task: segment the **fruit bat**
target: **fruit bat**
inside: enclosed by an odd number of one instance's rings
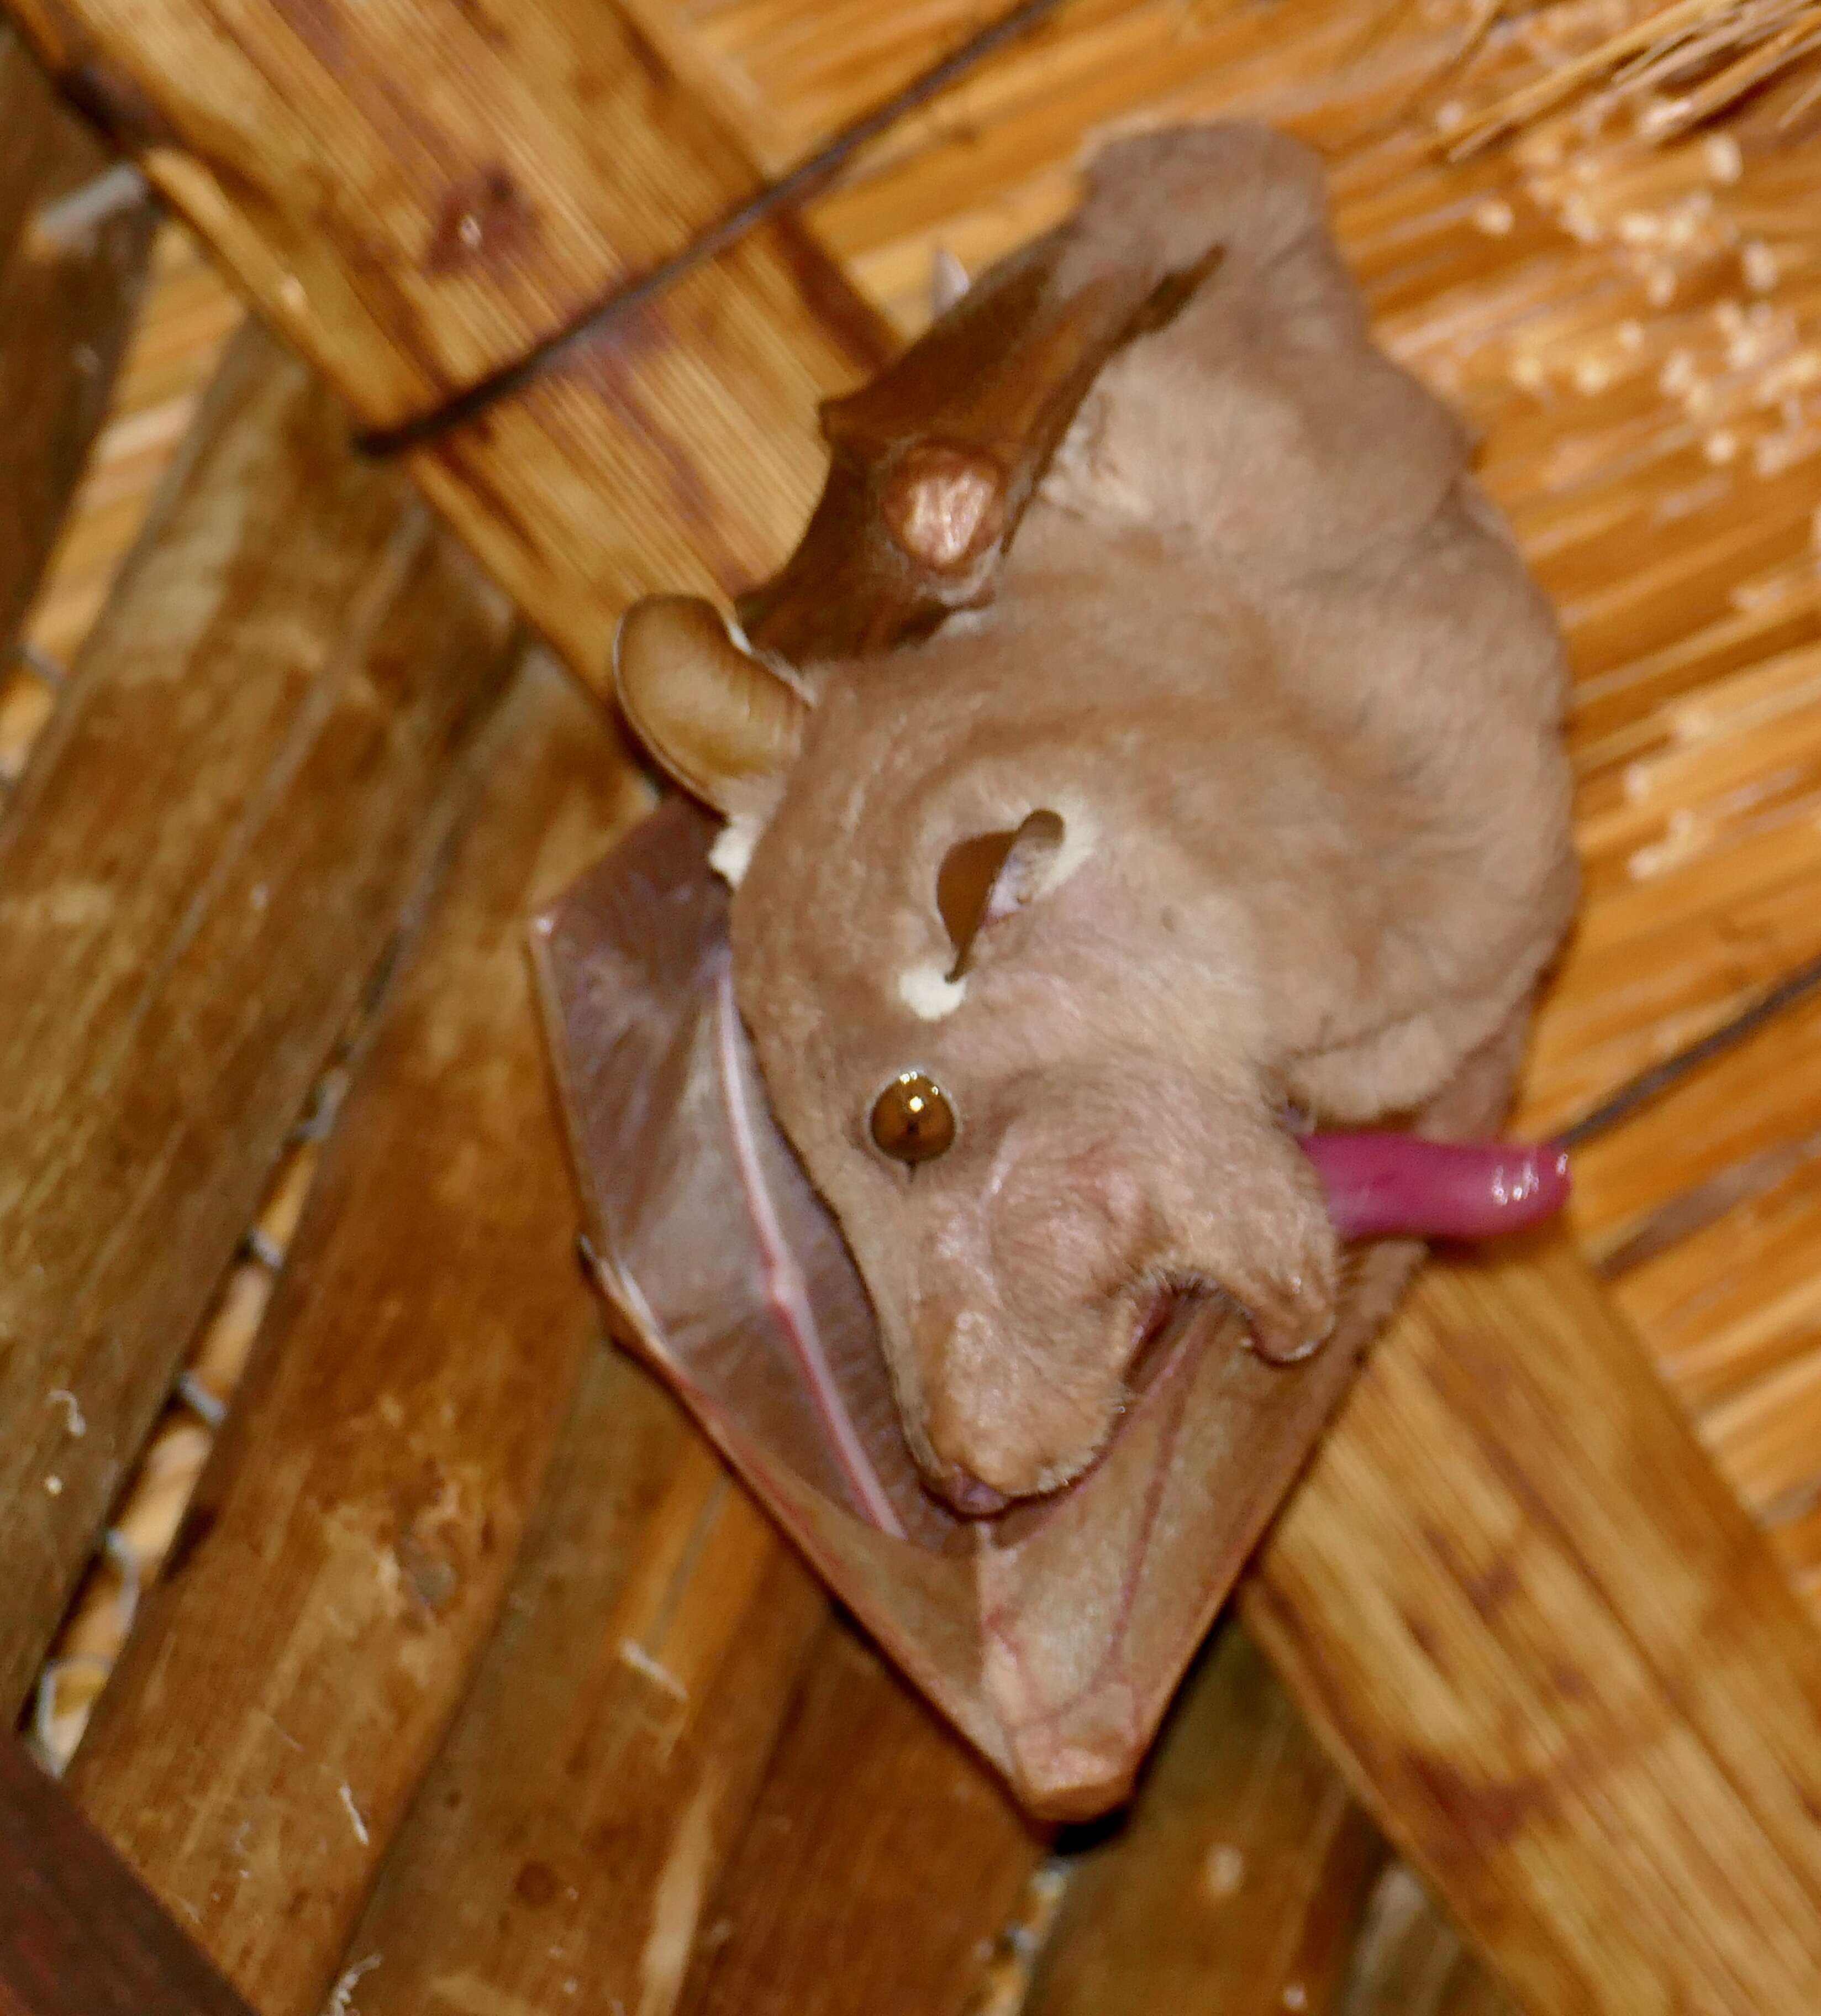
[[[615,687],[633,732],[686,790],[538,924],[538,956],[600,1282],[628,1330],[858,1615],[1039,1810],[1089,1812],[1120,1796],[1184,1662],[1431,1236],[1480,1237],[1547,1215],[1566,1191],[1560,1157],[1496,1142],[1540,977],[1574,900],[1560,633],[1446,409],[1378,348],[1333,237],[1317,159],[1264,127],[1222,123],[1127,138],[1099,153],[1068,221],[981,275],[893,367],[822,412],[831,467],[798,549],[729,617],[694,599],[657,596],[629,610],[615,643]]]

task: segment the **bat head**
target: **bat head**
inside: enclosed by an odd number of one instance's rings
[[[795,555],[740,605],[743,632],[700,601],[659,597],[628,614],[616,650],[617,693],[632,726],[675,777],[727,819],[714,860],[731,883],[734,981],[777,1118],[842,1228],[874,1303],[907,1438],[930,1486],[970,1513],[1057,1489],[1093,1463],[1182,1301],[1223,1295],[1244,1311],[1261,1355],[1293,1359],[1333,1327],[1339,1259],[1323,1194],[1285,1111],[1342,1128],[1459,1125],[1435,1103],[1472,1059],[1500,1042],[1485,1108],[1503,1098],[1529,993],[1572,902],[1560,635],[1505,527],[1469,479],[1461,431],[1435,400],[1371,344],[1362,304],[1331,239],[1315,158],[1262,128],[1222,125],[1125,142],[1102,156],[1077,217],[984,275],[891,370],[823,411],[828,482]]]
[[[1001,693],[1023,650],[1013,609],[892,656],[823,667],[813,706],[802,683],[744,650],[706,604],[641,604],[622,631],[618,679],[631,719],[675,772],[729,815],[717,855],[736,887],[731,918],[736,986],[777,1118],[840,1222],[874,1304],[906,1438],[930,1486],[962,1511],[984,1514],[1068,1483],[1093,1463],[1184,1302],[1225,1295],[1247,1312],[1261,1351],[1290,1359],[1319,1345],[1334,1318],[1337,1247],[1313,1172],[1283,1125],[1246,906],[1195,872],[1065,709],[1047,718],[1034,690],[1011,736],[981,721],[981,695]]]

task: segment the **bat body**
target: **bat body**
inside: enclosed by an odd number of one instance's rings
[[[1535,988],[1574,903],[1559,633],[1501,520],[1472,481],[1459,426],[1370,340],[1361,299],[1332,242],[1319,166],[1302,147],[1259,128],[1221,124],[1128,139],[1100,155],[1071,224],[977,283],[955,316],[1015,300],[1028,329],[1089,333],[1036,348],[1067,395],[1020,410],[1024,462],[963,415],[842,471],[840,428],[829,495],[871,499],[900,632],[860,657],[819,649],[814,614],[784,653],[779,588],[743,608],[752,647],[675,603],[635,611],[622,632],[618,673],[629,716],[659,757],[728,819],[714,857],[729,881],[734,984],[773,1111],[840,1227],[867,1286],[908,1442],[930,1489],[971,1514],[1057,1489],[1094,1464],[1178,1305],[1223,1296],[1246,1312],[1261,1355],[1290,1361],[1384,1313],[1416,1248],[1399,1240],[1348,1255],[1301,1133],[1312,1125],[1458,1139],[1495,1125],[1506,1102]]]

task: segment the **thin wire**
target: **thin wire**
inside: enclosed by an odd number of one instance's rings
[[[1657,1099],[1708,1061],[1743,1042],[1762,1026],[1821,988],[1821,957],[1801,967],[1732,1019],[1669,1058],[1638,1075],[1566,1129],[1550,1136],[1556,1145],[1571,1150],[1607,1132]]]
[[[1063,0],[1024,0],[926,71],[894,95],[861,117],[778,180],[728,210],[671,259],[619,286],[574,322],[426,414],[390,427],[358,434],[355,445],[364,454],[381,458],[417,447],[517,391],[572,351],[599,335],[607,324],[638,308],[696,268],[714,259],[772,214],[807,201],[833,180],[854,153],[936,97],[992,53],[1036,28]]]

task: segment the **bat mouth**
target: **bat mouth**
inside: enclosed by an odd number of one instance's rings
[[[1498,1140],[1445,1143],[1391,1131],[1325,1133],[1296,1129],[1297,1142],[1314,1165],[1335,1230],[1347,1242],[1393,1237],[1476,1241],[1514,1233],[1553,1217],[1567,1202],[1571,1186],[1567,1153],[1555,1144]],[[1174,1367],[1194,1330],[1197,1313],[1214,1304],[1226,1304],[1251,1324],[1244,1307],[1217,1282],[1189,1275],[1145,1280],[1123,1296],[1115,1323],[1127,1337],[1120,1411],[1096,1463],[1117,1436],[1125,1414]],[[1262,1354],[1269,1363],[1294,1364],[1301,1359]]]
[[[1141,1399],[1170,1366],[1189,1328],[1193,1312],[1222,1292],[1213,1285],[1197,1280],[1171,1279],[1142,1284],[1132,1296],[1123,1385],[1125,1408]]]
[[[1321,1183],[1330,1220],[1344,1242],[1393,1237],[1475,1241],[1515,1233],[1552,1217],[1564,1204],[1570,1189],[1567,1155],[1555,1145],[1501,1142],[1439,1143],[1402,1132],[1296,1133]],[[1315,1343],[1300,1352],[1272,1349],[1241,1300],[1212,1278],[1173,1273],[1145,1278],[1118,1294],[1110,1316],[1109,1349],[1122,1366],[1117,1405],[1103,1440],[1085,1461],[1067,1466],[1033,1490],[1008,1496],[960,1471],[951,1471],[935,1488],[940,1498],[965,1518],[991,1518],[1071,1489],[1097,1467],[1121,1432],[1126,1418],[1209,1329],[1194,1319],[1211,1308],[1226,1306],[1246,1324],[1254,1349],[1269,1363],[1291,1366],[1314,1354]]]
[[[1305,1130],[1287,1115],[1286,1124],[1314,1168],[1334,1231],[1345,1244],[1388,1238],[1476,1240],[1517,1232],[1552,1216],[1564,1204],[1570,1188],[1566,1154],[1553,1144],[1492,1141],[1443,1143],[1391,1131],[1326,1133]],[[1189,1269],[1156,1266],[1117,1291],[1105,1312],[1102,1363],[1114,1377],[1101,1438],[1092,1448],[1082,1444],[1020,1489],[989,1483],[955,1462],[919,1463],[924,1489],[950,1512],[967,1521],[995,1521],[1021,1508],[1033,1510],[1078,1486],[1099,1466],[1148,1395],[1225,1326],[1199,1319],[1223,1311],[1236,1319],[1252,1351],[1269,1365],[1290,1366],[1315,1355],[1322,1339],[1279,1335],[1219,1279]]]

